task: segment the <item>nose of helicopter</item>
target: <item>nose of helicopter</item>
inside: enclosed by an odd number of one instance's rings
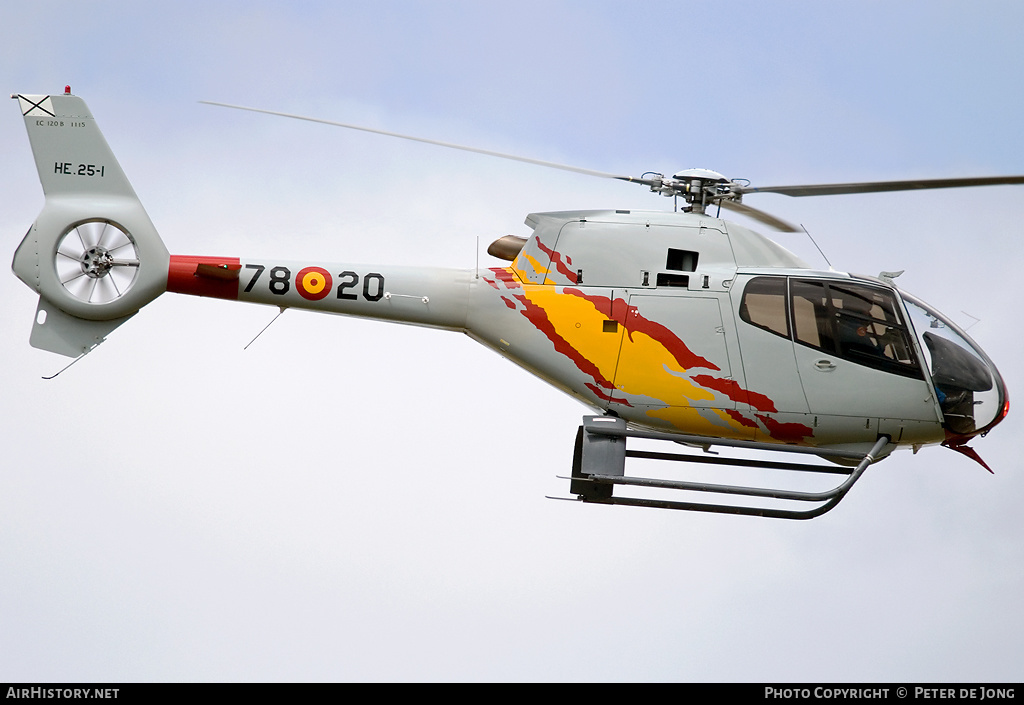
[[[988,404],[988,410],[970,411],[973,415],[973,429],[968,428],[956,430],[947,443],[961,444],[977,436],[984,436],[1003,420],[1009,412],[1009,403],[1008,392],[1002,379],[995,367],[991,366],[990,371],[994,379],[993,395],[998,394],[998,402],[993,404],[986,400],[976,398],[985,395],[974,394],[973,404],[977,405]],[[946,404],[942,404],[948,430],[954,431],[950,426],[955,426],[966,413],[956,416],[951,412],[946,412]]]
[[[933,384],[943,413],[943,423],[947,436],[946,445],[953,447],[961,446],[973,437],[986,434],[1009,413],[1008,393],[1004,381],[993,362],[968,335],[947,317],[905,292],[901,292],[914,328],[926,357]]]
[[[995,474],[993,469],[981,458],[977,451],[967,445],[968,441],[977,436],[987,434],[991,429],[1005,418],[1009,410],[1009,403],[1007,390],[997,370],[992,365],[991,370],[999,387],[1001,403],[1001,411],[986,425],[969,432],[957,433],[950,431],[949,416],[944,410],[947,421],[943,424],[946,428],[947,438],[942,445],[960,453],[975,461],[991,473]]]

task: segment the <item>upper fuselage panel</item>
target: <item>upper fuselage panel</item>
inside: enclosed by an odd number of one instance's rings
[[[717,288],[730,279],[737,268],[771,268],[806,269],[808,265],[789,251],[760,234],[734,223],[705,215],[682,213],[615,210],[611,211],[579,211],[531,214],[525,222],[535,230],[512,266],[524,283],[601,286],[620,288],[653,288],[659,286],[694,288]]]

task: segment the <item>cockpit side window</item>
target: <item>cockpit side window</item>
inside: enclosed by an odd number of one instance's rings
[[[907,327],[903,322],[894,295],[889,291],[852,283],[795,280],[790,283],[796,342],[833,354],[850,361],[904,376],[921,378],[923,374],[914,354]]]
[[[864,355],[882,358],[905,364],[913,364],[912,350],[895,308],[895,300],[886,292],[865,287],[854,287],[839,285],[829,285],[836,314],[841,351],[852,359]]]
[[[791,298],[796,342],[830,353],[838,353],[829,305],[829,294],[824,282],[814,281],[792,280]]]

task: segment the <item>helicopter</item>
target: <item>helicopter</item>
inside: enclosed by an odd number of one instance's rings
[[[84,102],[67,87],[62,95],[13,94],[22,111],[45,198],[44,207],[13,255],[13,273],[40,295],[29,343],[78,361],[149,302],[166,292],[389,321],[463,333],[591,408],[577,432],[568,491],[582,502],[793,519],[810,519],[832,510],[870,466],[899,449],[943,445],[988,467],[968,442],[991,431],[1009,412],[1007,387],[991,359],[957,324],[922,300],[896,287],[893,272],[874,277],[816,270],[776,242],[742,225],[717,217],[724,208],[778,230],[796,232],[796,227],[743,201],[758,192],[807,196],[1024,183],[1024,176],[758,187],[703,168],[630,177],[327,120],[221,103],[215,105],[329,124],[641,185],[676,202],[673,211],[598,210],[533,213],[526,217],[529,236],[501,236],[487,250],[502,266],[455,269],[170,254]],[[845,476],[832,488],[813,492],[769,482],[758,487],[625,474],[626,458],[758,471]],[[669,443],[674,453],[628,449],[630,438]],[[771,458],[814,455],[828,464]],[[755,454],[757,458],[725,456],[712,448]],[[620,494],[626,490],[656,492],[655,497]],[[732,498],[692,501],[693,495]]]

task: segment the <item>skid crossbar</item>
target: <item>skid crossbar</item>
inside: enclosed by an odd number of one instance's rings
[[[778,445],[754,442],[680,435],[628,429],[624,420],[613,417],[588,416],[578,431],[570,489],[580,500],[588,502],[791,519],[809,519],[822,515],[836,506],[872,463],[879,459],[890,440],[887,436],[880,436],[869,452],[860,452]],[[843,482],[831,490],[813,492],[625,476],[625,457],[815,473],[848,475]],[[706,447],[712,445],[781,453],[824,455],[858,462],[855,467],[699,456],[684,454],[626,450],[626,439],[630,437],[671,441]],[[619,496],[614,496],[614,487],[621,485],[770,499],[822,503],[816,507],[805,510],[675,501]]]

